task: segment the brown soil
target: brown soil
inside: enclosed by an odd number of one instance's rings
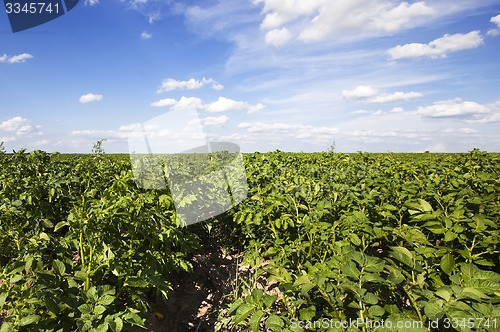
[[[172,279],[176,281],[172,285],[173,291],[169,292],[169,301],[158,303],[155,310],[148,315],[151,332],[215,331],[215,326],[218,316],[218,311],[229,301],[229,297],[236,274],[238,254],[226,255],[218,248],[204,254],[194,256],[192,260],[193,272],[181,272]]]

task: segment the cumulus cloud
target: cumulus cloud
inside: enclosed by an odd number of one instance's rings
[[[266,33],[265,39],[266,43],[273,45],[277,47],[281,46],[287,43],[292,37],[292,36],[289,30],[285,28],[280,28],[282,29],[275,29],[270,31]]]
[[[481,114],[485,114],[490,112],[489,108],[485,106],[475,102],[469,101],[464,101],[459,98],[451,100],[438,101],[429,106],[419,107],[415,113],[424,117],[431,118],[435,118],[456,117],[476,115]]]
[[[440,38],[434,40],[427,44],[417,43],[412,43],[403,45],[399,45],[387,51],[392,60],[408,58],[418,58],[422,57],[441,58],[446,57],[448,53],[455,52],[463,50],[476,48],[484,44],[483,38],[478,30],[472,31],[466,34],[459,33],[451,35],[447,34]]]
[[[497,28],[496,29],[492,29],[487,32],[488,35],[494,37],[500,35],[500,14],[496,16],[495,16],[490,19],[490,22],[496,24],[497,26]]]
[[[343,90],[342,95],[344,99],[378,104],[395,102],[406,101],[414,99],[423,97],[423,94],[416,92],[396,92],[388,94],[389,93],[381,93],[376,89],[370,86],[364,85],[360,85],[352,90]]]
[[[346,1],[312,0],[305,1],[297,0],[284,1],[268,0],[254,0],[254,4],[264,4],[262,12],[265,16],[261,24],[261,29],[266,30],[279,31],[286,25],[294,25],[300,28],[298,39],[307,42],[324,40],[331,37],[348,35],[355,36],[363,34],[372,35],[394,33],[406,28],[412,27],[418,24],[425,18],[433,17],[437,12],[423,1],[412,3],[405,2],[397,3],[385,0],[356,0]],[[266,42],[271,43],[276,39],[266,37]],[[291,35],[283,39],[283,43],[290,40]]]
[[[149,33],[145,31],[144,30],[141,34],[141,38],[145,40],[151,39],[152,38],[152,34]]]
[[[23,127],[25,127],[28,122],[28,120],[24,118],[17,116],[4,121],[0,123],[0,130],[2,130],[10,132],[16,131]]]
[[[211,84],[212,89],[219,91],[223,89],[223,85],[218,83],[211,78],[206,78],[204,77],[200,80],[192,78],[186,81],[180,81],[170,78],[164,80],[161,84],[156,93],[162,93],[171,91],[176,90],[185,90],[183,89],[192,90],[199,89],[206,85]]]
[[[342,96],[346,99],[354,100],[367,99],[367,98],[375,96],[378,92],[377,90],[370,86],[364,85],[360,85],[358,86],[352,90],[343,90],[342,92]]]
[[[87,103],[91,102],[100,101],[103,99],[103,96],[99,94],[88,93],[88,94],[83,95],[79,98],[79,102],[82,103]]]
[[[99,0],[85,0],[84,3],[84,5],[89,6],[94,6],[98,4],[99,4]]]
[[[31,125],[29,120],[19,116],[17,116],[6,120],[0,123],[0,130],[18,135],[22,135],[32,133],[37,133],[41,126],[35,126]],[[10,139],[15,141],[15,136],[10,136],[11,138],[14,137],[14,139]]]
[[[203,106],[203,109],[209,112],[216,112],[239,111],[245,111],[249,113],[257,112],[264,109],[264,105],[260,103],[256,104],[257,105],[252,105],[247,102],[240,101],[236,101],[228,98],[219,97],[217,101]]]
[[[26,53],[22,53],[22,54],[11,56],[9,58],[9,56],[5,54],[1,56],[0,57],[0,64],[1,62],[14,63],[23,63],[27,61],[25,60],[31,59],[34,57],[30,54]]]

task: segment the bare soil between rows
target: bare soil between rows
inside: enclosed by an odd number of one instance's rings
[[[230,301],[230,296],[238,270],[238,254],[224,254],[221,249],[213,249],[203,254],[195,255],[192,260],[193,272],[180,272],[173,277],[172,290],[169,294],[169,301],[158,301],[155,307],[148,315],[150,330],[154,332],[214,331],[218,316],[218,310]]]

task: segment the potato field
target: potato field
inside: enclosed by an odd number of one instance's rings
[[[180,226],[170,189],[144,189],[137,186],[128,155],[64,155],[40,151],[0,153],[0,331],[72,332],[77,331],[471,331],[500,331],[500,155],[475,149],[467,153],[455,154],[288,153],[278,152],[243,154],[249,194],[242,202],[223,213],[185,227]],[[224,290],[206,311],[172,324],[175,313],[161,310],[175,297],[180,316],[183,301],[189,304],[189,296],[179,296],[178,287],[194,273],[209,252],[219,253],[232,262],[222,282]],[[217,271],[218,261],[212,261],[210,271]]]

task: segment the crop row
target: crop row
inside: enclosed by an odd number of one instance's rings
[[[231,210],[202,223],[181,227],[169,189],[141,189],[137,187],[129,161],[125,158],[102,155],[66,157],[37,151],[0,156],[0,331],[147,331],[145,315],[156,297],[168,298],[172,288],[172,276],[179,271],[191,271],[190,256],[212,245],[241,250],[251,272],[235,290],[230,305],[220,309],[218,330],[248,330],[298,331],[326,329],[297,323],[326,321],[420,322],[426,331],[432,322],[456,321],[474,323],[453,326],[457,331],[490,330],[500,313],[499,237],[500,201],[500,156],[474,150],[466,154],[446,155],[351,154],[323,153],[314,154],[273,152],[244,155],[248,192],[247,198]],[[365,325],[345,328],[341,325],[330,330],[372,331],[379,328]],[[186,161],[170,161],[170,167],[182,173]]]

